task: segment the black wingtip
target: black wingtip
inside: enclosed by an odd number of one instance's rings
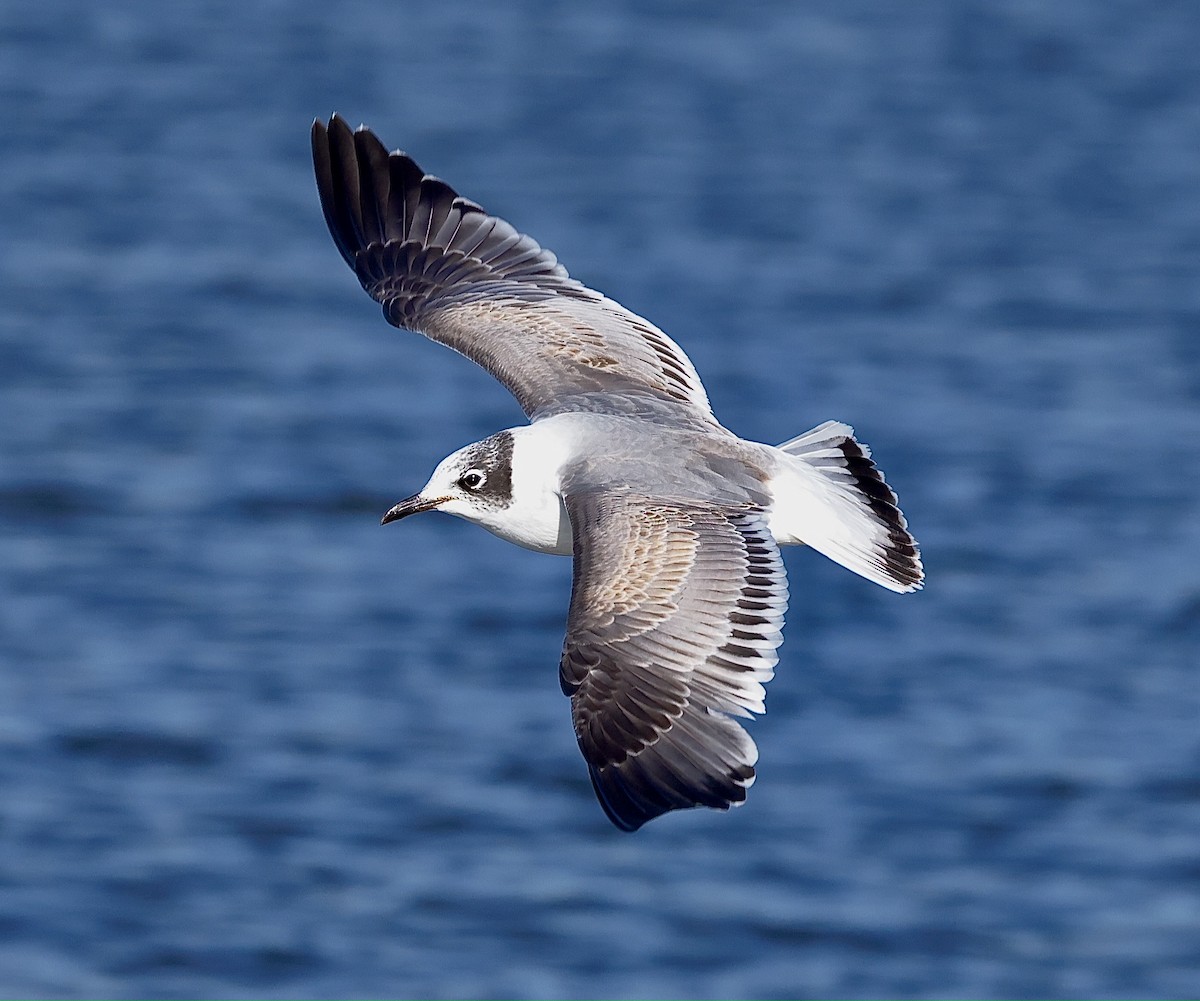
[[[411,328],[429,298],[456,284],[508,279],[527,286],[531,295],[563,294],[595,297],[571,279],[554,256],[501,220],[489,217],[477,203],[459,196],[451,185],[424,172],[410,156],[398,150],[389,152],[373,131],[362,125],[354,129],[336,112],[325,122],[314,120],[311,131],[313,166],[324,218],[338,251],[371,296],[383,304],[386,318],[396,326]]]
[[[659,743],[642,755],[629,756],[622,762],[601,766],[588,762],[589,776],[598,801],[611,822],[622,831],[634,832],[652,820],[673,811],[703,807],[724,811],[745,802],[748,789],[755,777],[754,766],[743,763],[732,764],[721,774],[705,771],[694,772],[694,762],[685,758],[670,760],[674,752],[669,745]]]
[[[353,129],[345,118],[333,112],[327,123],[315,118],[311,131],[313,165],[324,216],[335,243],[346,262],[354,269],[357,254],[372,244],[407,238],[411,217],[421,200],[422,170],[408,155],[398,151],[390,153],[374,132],[363,124]],[[438,187],[452,193],[448,185],[438,181]]]
[[[637,831],[647,822],[660,814],[648,813],[637,806],[629,796],[616,783],[603,781],[596,767],[589,764],[589,774],[596,797],[606,815],[613,825],[623,832],[630,833]]]
[[[312,124],[311,137],[314,172],[323,213],[330,232],[339,251],[352,268],[359,238],[354,226],[352,201],[357,201],[357,171],[355,171],[353,190],[349,190],[343,158],[339,151],[345,147],[343,136],[349,136],[344,120],[333,114],[327,125],[318,119]]]

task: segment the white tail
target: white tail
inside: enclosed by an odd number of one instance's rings
[[[917,543],[910,533],[896,497],[873,462],[869,448],[855,440],[851,426],[831,420],[777,447],[784,454],[781,469],[771,484],[775,499],[771,517],[771,530],[780,544],[806,544],[839,564],[891,590],[904,593],[921,588],[924,575]]]

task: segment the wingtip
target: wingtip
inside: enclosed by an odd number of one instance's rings
[[[327,132],[332,128],[340,124],[344,124],[344,119],[335,112],[332,112],[326,120],[319,116],[315,117],[313,121],[313,130],[318,131]]]
[[[625,833],[634,833],[657,815],[648,813],[634,805],[627,795],[620,795],[621,802],[614,802],[620,792],[619,788],[613,787],[611,783],[604,781],[598,767],[589,763],[588,770],[595,795],[607,818],[617,829]],[[610,799],[610,788],[613,795]]]

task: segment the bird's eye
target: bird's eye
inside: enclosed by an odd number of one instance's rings
[[[481,470],[475,469],[471,469],[462,475],[458,481],[459,485],[465,489],[474,491],[480,489],[486,480],[486,476]]]

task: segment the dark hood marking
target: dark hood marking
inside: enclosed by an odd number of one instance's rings
[[[464,463],[459,471],[460,475],[473,468],[479,468],[486,473],[486,481],[479,491],[473,491],[469,494],[482,503],[498,508],[508,507],[512,501],[512,465],[514,442],[512,432],[506,430],[497,433],[477,443],[464,457]]]

